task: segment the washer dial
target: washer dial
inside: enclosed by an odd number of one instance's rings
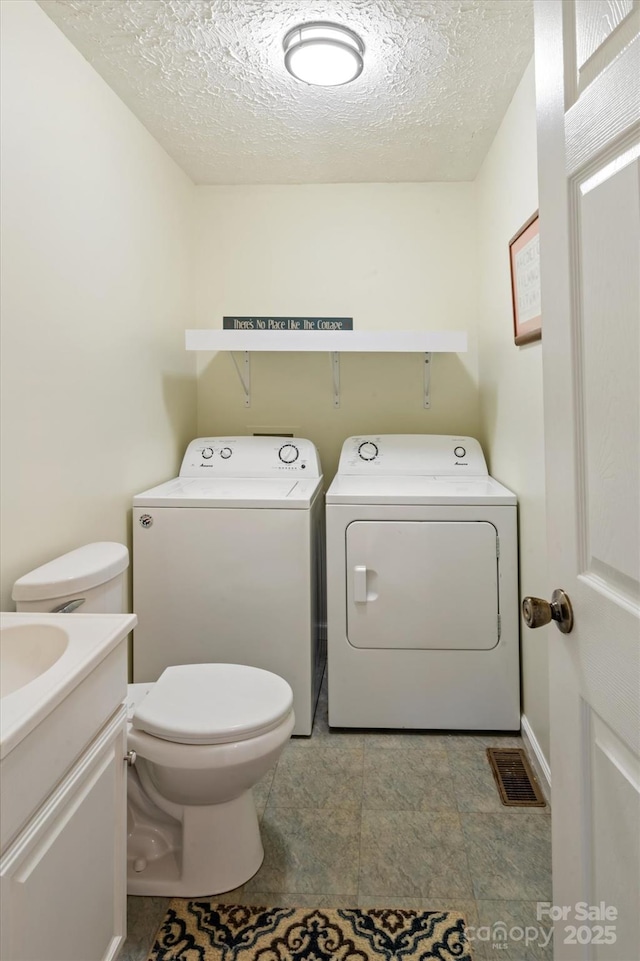
[[[278,456],[283,463],[288,464],[294,463],[299,458],[299,450],[294,444],[285,444],[280,448]]]
[[[225,447],[220,450],[220,454],[221,458],[226,459],[230,458],[232,455],[232,449],[228,447]]]
[[[202,450],[202,455],[203,459],[209,459],[213,456],[214,452],[212,448],[208,447],[207,447]]]
[[[358,448],[358,456],[363,460],[368,461],[372,461],[378,456],[379,450],[377,445],[370,441],[365,441],[360,444]]]

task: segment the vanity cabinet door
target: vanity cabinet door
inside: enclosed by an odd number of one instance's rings
[[[126,712],[123,705],[7,852],[0,864],[2,915],[0,944],[3,961],[104,961],[115,958],[124,940],[126,928],[126,777],[124,758],[126,751]]]

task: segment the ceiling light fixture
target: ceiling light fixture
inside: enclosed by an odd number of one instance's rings
[[[327,22],[312,22],[295,27],[289,31],[283,41],[286,68],[295,78],[312,85],[331,86],[343,85],[356,79],[363,70],[364,43],[357,34],[348,28]]]

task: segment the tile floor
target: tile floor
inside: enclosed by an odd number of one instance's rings
[[[520,746],[520,738],[416,733],[395,733],[330,730],[327,720],[327,694],[322,688],[312,738],[291,740],[277,764],[255,789],[266,857],[258,873],[240,889],[218,897],[220,901],[301,906],[397,906],[461,910],[485,939],[474,942],[474,957],[512,961],[550,961],[553,951],[536,940],[526,946],[520,935],[525,927],[539,928],[535,915],[537,900],[551,900],[550,809],[508,809],[501,805],[485,753],[487,745]],[[127,940],[118,961],[145,961],[168,899],[130,897]],[[496,922],[505,922],[507,941],[494,940]]]

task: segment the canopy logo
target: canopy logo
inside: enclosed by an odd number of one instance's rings
[[[527,947],[537,943],[542,948],[547,948],[553,936],[553,929],[544,927],[540,925],[529,925],[525,926],[515,925],[509,927],[505,921],[496,921],[492,925],[480,926],[467,926],[465,930],[468,941],[491,943],[493,950],[507,950],[509,946],[518,943],[523,943]]]

